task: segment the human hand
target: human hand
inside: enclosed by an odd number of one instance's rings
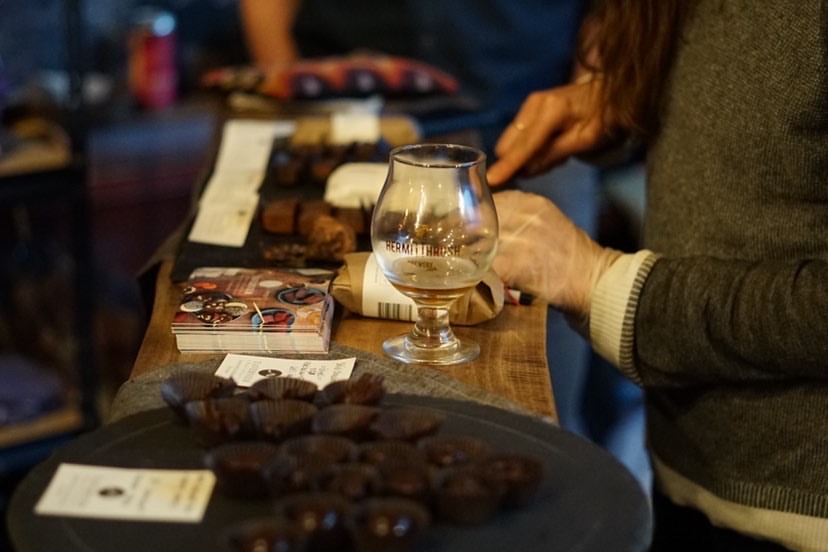
[[[583,333],[588,326],[591,296],[598,279],[622,253],[599,245],[560,211],[552,202],[541,196],[521,191],[504,191],[493,194],[499,221],[498,251],[492,267],[507,285],[535,295],[568,315],[571,324]]]
[[[533,176],[543,172],[562,162],[572,155],[596,149],[608,141],[608,134],[603,123],[603,109],[601,99],[602,79],[592,79],[579,81],[563,86],[533,93],[526,99],[514,120],[501,135],[495,147],[495,153],[499,159],[488,169],[487,178],[490,185],[497,186],[506,182],[517,173],[527,176]]]

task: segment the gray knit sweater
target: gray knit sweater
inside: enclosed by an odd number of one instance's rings
[[[663,256],[652,269],[643,287],[634,317],[634,344],[631,353],[638,376],[646,388],[649,444],[656,459],[670,470],[722,499],[755,508],[828,518],[828,0],[698,0],[681,38],[677,58],[671,74],[664,130],[650,151],[645,246]]]

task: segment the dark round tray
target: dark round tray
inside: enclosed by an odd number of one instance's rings
[[[544,462],[544,482],[536,499],[527,508],[499,513],[495,519],[481,526],[459,527],[435,522],[423,543],[422,550],[468,551],[501,550],[540,551],[617,552],[647,550],[653,524],[647,499],[636,480],[614,458],[593,444],[543,421],[477,403],[408,395],[389,395],[384,404],[414,405],[435,410],[447,417],[440,431],[463,433],[484,438],[497,449],[532,454]],[[34,515],[33,509],[61,462],[136,468],[201,469],[204,451],[195,444],[194,439],[168,408],[162,408],[132,415],[85,435],[56,451],[49,459],[32,470],[16,489],[7,515],[10,532],[16,552],[134,552],[154,552],[219,551],[219,535],[230,523],[272,512],[271,501],[230,499],[215,491],[201,524],[118,521]]]

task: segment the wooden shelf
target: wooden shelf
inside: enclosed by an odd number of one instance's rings
[[[80,410],[75,406],[67,406],[60,409],[46,413],[29,421],[7,425],[0,427],[0,452],[4,449],[65,434],[71,434],[81,430],[84,421]]]

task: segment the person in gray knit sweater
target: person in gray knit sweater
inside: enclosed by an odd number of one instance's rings
[[[519,191],[495,193],[502,230],[496,268],[508,283],[541,296],[564,312],[591,340],[594,348],[646,391],[648,447],[654,468],[654,550],[828,550],[828,0],[667,0],[634,2],[603,0],[582,29],[582,75],[571,84],[530,96],[497,145],[498,161],[489,168],[489,182],[496,186],[518,172],[543,172],[572,154],[594,151],[628,137],[645,146],[648,174],[643,250],[629,255],[598,246],[561,214],[550,201]]]

